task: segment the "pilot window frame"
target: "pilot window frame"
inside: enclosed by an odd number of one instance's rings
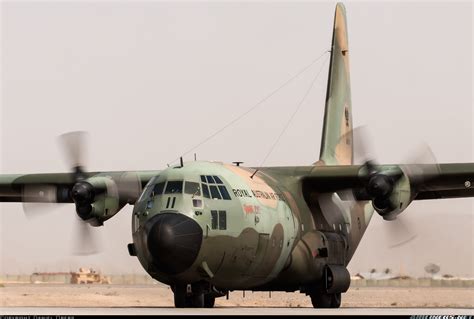
[[[222,185],[224,184],[221,179],[217,176],[213,176],[213,178],[217,185],[218,184],[222,184]]]
[[[211,198],[208,186],[207,184],[201,183],[201,187],[203,192],[203,197],[211,199],[209,198]]]
[[[201,196],[201,183],[190,181],[185,181],[184,184],[184,194],[187,194],[195,196]],[[190,187],[194,187],[192,188],[190,190]]]
[[[166,181],[164,181],[162,182],[156,183],[153,187],[152,196],[155,196],[162,195],[165,189],[166,183]],[[161,191],[158,190],[162,189],[161,190]]]
[[[183,192],[183,187],[184,181],[182,180],[177,180],[173,181],[173,180],[170,181],[171,180],[167,181],[166,187],[164,191],[164,194],[168,195],[171,194],[182,194]],[[170,187],[170,185],[175,185],[171,187],[179,186],[177,188],[169,189]],[[171,191],[175,189],[177,190],[175,191]]]
[[[203,197],[216,200],[232,200],[231,193],[228,191],[226,186],[220,177],[213,175],[200,175],[201,183],[201,188],[203,193]]]
[[[160,176],[158,175],[153,177],[152,177],[145,187],[137,202],[140,202],[146,198],[150,198],[153,192],[154,186],[154,185]]]
[[[226,187],[224,186],[226,185],[217,185],[217,189],[218,188],[221,195],[222,199],[227,200],[231,200],[230,194],[229,193]]]
[[[223,198],[222,197],[217,186],[218,185],[209,185],[210,195],[211,193],[211,199],[215,199],[219,200]],[[216,191],[213,191],[214,190]]]
[[[209,184],[215,184],[215,182],[213,176],[207,175],[206,177],[208,185]]]

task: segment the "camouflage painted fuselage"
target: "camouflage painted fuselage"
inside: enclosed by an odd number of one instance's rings
[[[292,291],[321,280],[325,264],[347,265],[361,238],[372,213],[370,208],[365,213],[362,208],[365,204],[349,209],[333,198],[325,203],[304,195],[300,178],[309,172],[293,168],[271,168],[261,169],[251,178],[255,170],[229,164],[205,162],[190,162],[181,167],[170,168],[161,172],[158,178],[152,179],[135,205],[132,224],[133,236],[136,253],[143,267],[157,280],[169,284],[205,281],[222,289],[286,290]],[[148,246],[149,228],[145,226],[160,214],[182,214],[197,222],[202,231],[202,239],[197,256],[190,267],[179,273],[160,272],[160,260],[153,257]],[[204,194],[203,187],[224,186],[231,199],[216,199],[223,196],[222,191],[214,199],[211,191],[208,199]],[[158,194],[151,189],[162,182],[184,182],[182,189],[172,193],[164,184]],[[186,183],[200,183],[198,192],[186,193]],[[207,176],[217,176],[222,184],[207,183]],[[333,206],[322,211],[331,211],[331,216],[325,216],[319,207],[328,203]],[[225,221],[215,219],[221,219],[225,214]],[[202,182],[202,175],[206,183]]]
[[[158,171],[85,172],[79,156],[71,164],[71,173],[0,175],[0,202],[74,203],[79,218],[94,226],[99,226],[114,216],[127,204],[134,204],[132,222],[133,244],[128,247],[131,255],[136,255],[144,268],[152,277],[171,286],[175,292],[175,306],[213,306],[215,297],[222,296],[230,290],[261,290],[300,291],[310,295],[314,307],[340,307],[340,293],[346,292],[350,284],[350,276],[346,268],[358,245],[375,210],[386,220],[391,220],[406,209],[413,200],[474,197],[474,163],[439,164],[434,171],[432,165],[377,165],[369,161],[362,165],[354,165],[354,153],[348,39],[345,9],[341,3],[336,5],[320,155],[317,162],[310,166],[278,167],[247,168],[229,164],[210,162],[192,162]],[[306,148],[312,139],[308,136],[308,141],[294,141]],[[353,200],[343,201],[339,196],[354,195]],[[70,148],[78,156],[81,146]]]

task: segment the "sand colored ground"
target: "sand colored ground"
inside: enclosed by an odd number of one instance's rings
[[[26,307],[30,306],[53,307],[173,307],[173,296],[171,290],[167,287],[159,285],[133,286],[101,285],[56,285],[21,284],[17,285],[6,285],[0,289],[0,306],[7,307]],[[466,288],[401,288],[363,287],[359,288],[352,288],[343,296],[342,307],[439,307],[474,308],[474,290]],[[231,292],[229,300],[224,297],[216,300],[216,307],[236,306],[249,307],[312,307],[308,296],[298,293],[289,293],[273,292],[270,299],[268,292],[254,292],[246,291],[244,299],[242,291]]]

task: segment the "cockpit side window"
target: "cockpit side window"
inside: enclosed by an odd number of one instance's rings
[[[138,200],[138,202],[141,201],[146,198],[150,197],[153,191],[153,186],[158,178],[160,177],[158,176],[156,176],[151,179],[150,180],[145,187],[144,190]]]
[[[210,198],[209,190],[207,184],[202,184],[203,196],[206,198]]]
[[[201,175],[200,177],[202,182],[202,186],[203,196],[207,198],[218,199],[230,200],[232,199],[228,191],[221,178],[217,176]]]
[[[217,186],[211,185],[209,185],[210,190],[211,194],[211,198],[214,199],[221,199],[221,196],[217,188]]]
[[[201,193],[200,184],[195,182],[186,181],[185,184],[185,188],[184,192],[187,194],[190,194],[196,196],[201,196]]]
[[[165,194],[178,194],[182,193],[183,187],[183,181],[168,181],[165,191]]]
[[[218,187],[222,196],[223,199],[226,200],[231,200],[231,198],[225,186],[223,185],[218,185]]]
[[[213,177],[211,176],[206,176],[208,184],[209,183],[210,184],[214,184],[215,183]]]
[[[153,193],[154,196],[161,195],[163,194],[164,186],[165,186],[165,182],[160,182],[162,183],[159,183],[154,186]]]

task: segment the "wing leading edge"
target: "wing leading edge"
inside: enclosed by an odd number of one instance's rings
[[[44,174],[28,174],[0,175],[0,202],[52,202],[51,198],[56,198],[55,202],[64,203],[74,203],[70,195],[70,191],[74,185],[74,179],[72,173],[46,173]],[[144,187],[149,180],[160,173],[160,171],[116,171],[112,172],[94,172],[84,173],[85,180],[96,177],[105,177],[114,180],[118,180],[126,174],[133,173],[138,177],[140,184]]]
[[[411,176],[423,181],[417,183],[414,189],[414,200],[451,198],[474,197],[474,163],[452,163],[448,164],[439,164],[439,170],[436,174],[427,178],[421,176],[417,176],[415,171]],[[334,192],[350,189],[357,189],[364,186],[364,166],[360,165],[350,165],[346,166],[314,166],[305,174],[301,176],[304,191],[321,193]],[[397,165],[377,165],[383,173],[398,169],[403,166]]]

